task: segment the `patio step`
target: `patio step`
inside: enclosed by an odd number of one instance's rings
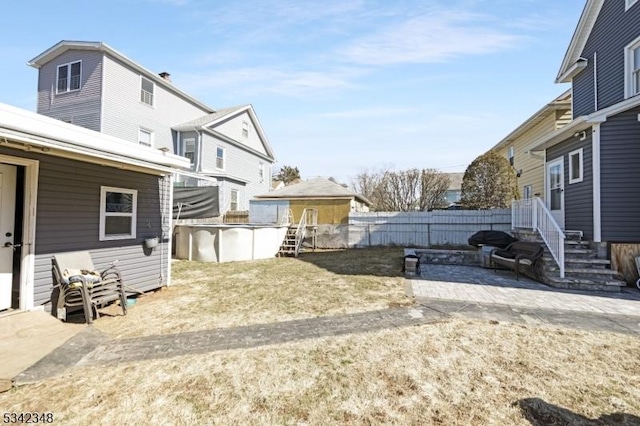
[[[608,280],[593,280],[585,278],[570,278],[550,277],[546,283],[547,284],[554,287],[566,289],[596,291],[613,292],[620,292],[621,287],[626,286],[626,282],[614,279]]]
[[[565,278],[559,278],[559,267],[553,258],[548,248],[537,231],[524,231],[519,230],[513,233],[516,238],[537,243],[544,247],[544,254],[540,265],[537,269],[537,279],[549,285],[560,288],[599,291],[619,292],[621,287],[627,286],[625,282],[618,279],[618,272],[610,269],[610,260],[598,258],[598,250],[592,248],[589,241],[582,240],[582,231],[565,231]]]
[[[578,257],[570,256],[565,253],[565,268],[582,269],[588,269],[601,270],[607,268],[611,263],[609,260],[593,258],[588,258],[586,259]],[[552,256],[546,255],[542,258],[545,260],[544,268],[549,271],[560,270]]]

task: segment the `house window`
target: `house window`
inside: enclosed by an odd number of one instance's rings
[[[230,204],[230,210],[233,211],[238,211],[239,203],[239,191],[237,190],[231,190],[230,193],[231,197]]]
[[[248,138],[249,132],[249,123],[245,121],[243,121],[242,124],[242,135],[244,138]]]
[[[583,178],[583,148],[576,150],[569,153],[569,183],[571,184],[575,183],[582,182]]]
[[[525,185],[523,188],[523,199],[531,199],[532,197],[532,185]]]
[[[640,94],[640,38],[638,38],[625,48],[625,97],[628,98]]]
[[[141,102],[153,106],[154,104],[154,83],[151,81],[141,76],[141,93],[140,98]]]
[[[81,61],[78,61],[60,65],[57,68],[57,82],[56,93],[63,93],[78,90],[80,89],[81,73]]]
[[[510,147],[508,150],[508,156],[509,164],[512,166],[514,166],[514,147]]]
[[[627,10],[633,6],[639,0],[626,0],[626,9],[624,10]]]
[[[189,159],[191,163],[191,164],[195,164],[195,138],[187,138],[183,140],[183,156]]]
[[[259,182],[264,182],[264,178],[265,170],[264,165],[263,163],[259,163],[258,168],[258,174]]]
[[[137,203],[137,190],[103,186],[101,187],[100,208],[100,240],[132,239],[136,237]]]
[[[139,144],[144,146],[151,147],[153,146],[153,132],[142,128],[139,128],[139,134],[138,141],[139,139]]]
[[[217,147],[216,154],[216,168],[222,170],[224,170],[225,166],[225,149],[220,147]]]

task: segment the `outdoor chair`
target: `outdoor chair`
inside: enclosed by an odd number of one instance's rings
[[[99,318],[98,308],[108,303],[119,300],[125,316],[127,312],[127,304],[124,286],[120,273],[113,262],[107,269],[100,272],[95,270],[89,251],[80,251],[53,255],[53,269],[56,282],[55,286],[60,290],[57,304],[58,310],[66,312],[66,307],[83,306],[86,322],[90,325],[95,313],[95,318]]]
[[[542,257],[544,253],[543,247],[537,243],[529,242],[517,241],[510,244],[504,249],[495,249],[490,253],[491,265],[495,272],[497,264],[513,270],[518,281],[519,279],[520,271],[526,267],[533,272],[537,263]]]

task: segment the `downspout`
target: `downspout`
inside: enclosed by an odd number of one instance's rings
[[[197,131],[198,139],[197,147],[198,145],[196,156],[196,172],[200,172],[202,170],[201,163],[202,165],[203,134],[202,130]]]
[[[172,274],[171,263],[171,253],[173,245],[173,195],[174,175],[171,173],[168,177],[169,181],[168,212],[168,222],[163,227],[163,233],[168,236],[168,241],[167,245],[168,249],[167,262],[167,268],[166,285],[169,286],[171,285],[171,278]]]
[[[105,89],[105,77],[106,73],[105,69],[106,65],[106,57],[103,52],[102,57],[101,82],[100,105],[99,132],[102,133],[104,132],[104,128],[103,124],[104,120],[104,105],[105,101],[104,97]]]
[[[601,181],[600,158],[600,123],[593,124],[592,137],[592,162],[593,184],[593,242],[601,242]]]
[[[597,63],[597,52],[594,52],[593,60],[594,66],[594,111],[598,111],[598,84]]]

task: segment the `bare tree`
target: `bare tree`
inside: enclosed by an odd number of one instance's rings
[[[421,171],[420,195],[418,208],[422,211],[427,211],[445,206],[444,196],[451,183],[451,179],[448,174],[439,172],[434,169],[426,169]]]
[[[362,194],[373,203],[372,209],[378,211],[403,211],[428,210],[442,206],[444,202],[444,195],[449,186],[450,180],[447,175],[432,169],[410,169],[397,172],[386,169],[376,172],[364,172],[358,175],[353,185],[354,190]]]

